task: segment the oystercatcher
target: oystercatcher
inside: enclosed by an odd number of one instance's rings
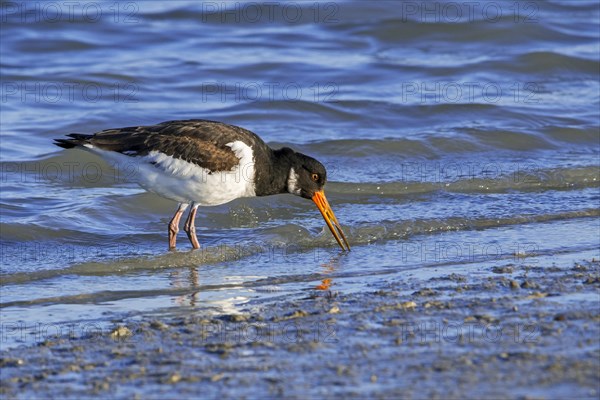
[[[163,197],[179,202],[178,208],[168,226],[169,248],[175,249],[180,220],[185,210],[191,205],[184,229],[194,249],[200,248],[195,229],[195,219],[198,206],[220,205],[241,197],[261,196],[288,193],[312,200],[317,206],[334,237],[343,250],[351,250],[348,242],[325,196],[323,189],[327,179],[325,167],[317,160],[286,147],[276,150],[272,149],[254,133],[243,128],[214,121],[193,119],[163,122],[152,126],[139,126],[105,130],[91,135],[74,133],[67,135],[70,139],[55,139],[55,144],[66,149],[81,148],[99,155],[110,161],[123,162],[135,162],[138,168],[138,182],[142,187]]]

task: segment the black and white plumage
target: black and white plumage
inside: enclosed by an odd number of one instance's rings
[[[154,125],[109,129],[91,135],[74,133],[67,135],[69,139],[56,139],[55,144],[64,148],[81,148],[97,154],[109,160],[119,162],[136,162],[138,167],[138,183],[147,190],[180,203],[177,211],[169,224],[169,248],[175,248],[179,221],[186,208],[191,204],[191,209],[184,228],[194,248],[199,248],[194,223],[197,207],[223,204],[240,197],[263,196],[285,193],[290,193],[313,200],[317,205],[334,236],[343,250],[350,248],[338,222],[324,195],[323,188],[327,179],[325,167],[315,159],[287,148],[273,150],[253,132],[236,126],[208,120],[169,121]]]

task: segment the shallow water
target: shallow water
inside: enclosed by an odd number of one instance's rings
[[[512,259],[529,261],[556,253],[598,255],[599,178],[599,9],[596,1],[482,2],[470,14],[464,3],[439,2],[428,14],[418,2],[343,2],[272,4],[236,3],[223,10],[223,3],[160,2],[89,3],[87,8],[54,1],[55,9],[36,2],[2,2],[1,221],[1,280],[2,348],[35,342],[40,336],[15,334],[15,323],[26,327],[101,324],[138,313],[177,312],[188,309],[232,313],[252,301],[297,296],[331,276],[339,290],[359,290],[409,269],[413,275],[446,265]],[[341,254],[312,203],[287,195],[256,199],[241,199],[222,206],[200,209],[197,222],[202,250],[190,253],[184,236],[179,236],[179,252],[166,252],[166,226],[177,204],[145,192],[135,184],[136,171],[132,165],[111,165],[85,152],[55,148],[51,140],[71,132],[91,133],[103,129],[189,118],[215,119],[253,130],[275,147],[287,145],[320,159],[329,169],[328,197],[354,248],[350,254]]]

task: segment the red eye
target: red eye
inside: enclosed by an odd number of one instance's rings
[[[311,179],[316,182],[319,180],[319,175],[315,173],[314,172],[311,176]]]

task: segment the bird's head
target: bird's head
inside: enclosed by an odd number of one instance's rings
[[[350,250],[350,247],[341,227],[326,198],[323,190],[327,180],[327,173],[325,168],[320,162],[313,158],[286,148],[281,150],[286,152],[289,158],[290,164],[287,182],[287,189],[289,193],[311,200],[316,204],[324,219],[336,240],[343,250]]]

